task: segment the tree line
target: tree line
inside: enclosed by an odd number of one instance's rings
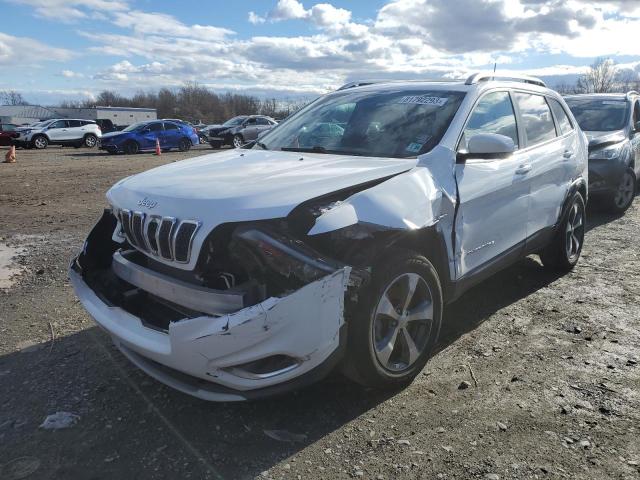
[[[130,107],[141,108],[156,108],[158,118],[177,118],[193,122],[201,122],[210,124],[223,122],[237,115],[246,115],[257,114],[266,115],[276,118],[283,118],[296,111],[303,106],[304,102],[284,101],[278,101],[274,99],[261,99],[255,96],[231,93],[218,94],[201,85],[195,84],[187,84],[176,89],[162,88],[155,92],[140,91],[131,96],[126,96],[110,90],[105,90],[99,93],[95,99],[80,101],[64,101],[58,106],[69,108],[88,108],[96,106]]]
[[[612,59],[608,58],[598,58],[588,69],[585,73],[578,77],[575,83],[562,82],[552,87],[561,94],[607,93],[624,93],[633,90],[640,91],[640,73],[633,69],[617,67]]]

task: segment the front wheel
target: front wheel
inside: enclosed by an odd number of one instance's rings
[[[139,146],[137,142],[133,141],[129,141],[123,145],[123,150],[125,154],[132,155],[137,154],[139,151]]]
[[[422,370],[436,345],[442,321],[443,298],[438,274],[427,258],[414,252],[398,250],[373,269],[371,282],[361,295],[354,317],[349,322],[347,357],[345,361],[345,374],[362,385],[383,388],[407,385]]]
[[[235,134],[232,140],[232,144],[234,148],[240,148],[243,146],[244,142],[244,141],[241,135],[237,134]]]
[[[185,138],[182,138],[179,142],[178,147],[179,151],[184,152],[188,151],[191,147],[191,141]]]
[[[621,177],[620,182],[614,194],[609,199],[609,211],[616,214],[624,213],[632,204],[635,196],[637,179],[634,171],[632,168],[628,168]]]
[[[540,257],[544,266],[555,270],[568,271],[572,269],[577,263],[580,257],[584,241],[586,221],[585,205],[581,193],[575,193],[570,201],[568,210],[560,224],[557,232],[550,244],[541,252]]]
[[[45,149],[48,145],[48,138],[43,135],[37,135],[32,141],[32,145],[37,149]]]

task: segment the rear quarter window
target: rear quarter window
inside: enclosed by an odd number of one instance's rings
[[[564,109],[560,103],[556,99],[549,98],[548,101],[549,105],[550,105],[556,120],[559,134],[563,135],[574,129]]]
[[[528,146],[532,146],[556,138],[556,130],[551,111],[544,96],[535,94],[516,92],[514,95],[520,112]]]

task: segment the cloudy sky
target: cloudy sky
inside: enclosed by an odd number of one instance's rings
[[[32,102],[49,103],[62,99],[88,97],[105,88],[129,94],[137,90],[179,85],[191,80],[218,90],[235,90],[282,97],[313,96],[353,79],[461,77],[471,71],[492,68],[495,61],[501,71],[520,71],[545,77],[552,82],[571,80],[598,56],[612,57],[619,65],[640,71],[640,0],[333,0],[329,3],[292,0],[136,0],[0,0],[0,89],[16,89]]]

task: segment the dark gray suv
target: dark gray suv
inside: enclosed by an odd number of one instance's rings
[[[214,148],[219,148],[225,145],[230,145],[235,148],[239,148],[246,143],[257,139],[259,135],[273,128],[277,123],[274,119],[266,116],[255,115],[249,116],[238,116],[231,119],[221,125],[214,125],[207,128],[207,134],[210,145]]]
[[[609,210],[616,213],[621,213],[627,210],[633,202],[637,186],[637,180],[640,175],[640,95],[636,91],[625,94],[587,94],[567,96],[565,100],[577,121],[589,140],[589,193],[604,199]]]

